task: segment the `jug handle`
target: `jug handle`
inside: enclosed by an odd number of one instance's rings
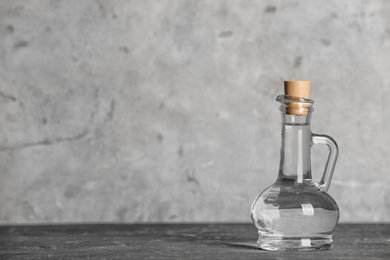
[[[338,146],[334,139],[331,137],[326,135],[318,134],[313,134],[312,132],[312,145],[319,144],[324,144],[328,146],[329,150],[323,176],[319,183],[318,183],[321,189],[326,192],[329,189],[334,170],[338,156],[339,151]]]

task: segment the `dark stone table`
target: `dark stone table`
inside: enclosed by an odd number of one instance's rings
[[[334,234],[334,248],[326,251],[302,252],[271,252],[260,250],[256,247],[257,231],[253,225],[249,224],[82,224],[80,225],[49,225],[27,226],[0,226],[0,259],[45,259],[49,258],[62,259],[88,258],[95,259],[249,259],[390,259],[390,224],[341,224],[336,227]]]

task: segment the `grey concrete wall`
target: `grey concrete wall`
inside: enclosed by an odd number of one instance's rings
[[[327,133],[339,141],[340,155],[330,193],[340,205],[342,222],[367,222],[390,221],[390,149],[389,145],[390,111],[388,103],[390,95],[390,1],[315,1],[307,0],[275,1],[52,1],[3,1],[0,7],[0,223],[80,222],[84,221],[165,222],[196,221],[249,221],[249,208],[256,195],[275,180],[279,165],[280,117],[275,97],[282,92],[283,79],[308,79],[312,81],[312,97],[316,101],[312,124],[313,132]],[[314,148],[313,169],[316,180],[320,177],[326,154],[324,148]]]

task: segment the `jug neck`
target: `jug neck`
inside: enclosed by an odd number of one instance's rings
[[[282,111],[282,125],[280,166],[278,178],[278,181],[298,183],[312,183],[311,164],[311,158],[310,154],[311,150],[311,131],[310,124],[311,110],[305,115],[291,115],[286,113],[286,111]]]

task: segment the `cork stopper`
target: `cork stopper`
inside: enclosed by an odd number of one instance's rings
[[[294,81],[290,80],[288,81],[284,81],[284,85],[285,95],[296,97],[309,99],[310,97],[310,81]],[[286,110],[287,114],[294,115],[307,115],[308,113],[308,109],[304,109],[308,107],[308,104],[297,102],[291,102]]]

